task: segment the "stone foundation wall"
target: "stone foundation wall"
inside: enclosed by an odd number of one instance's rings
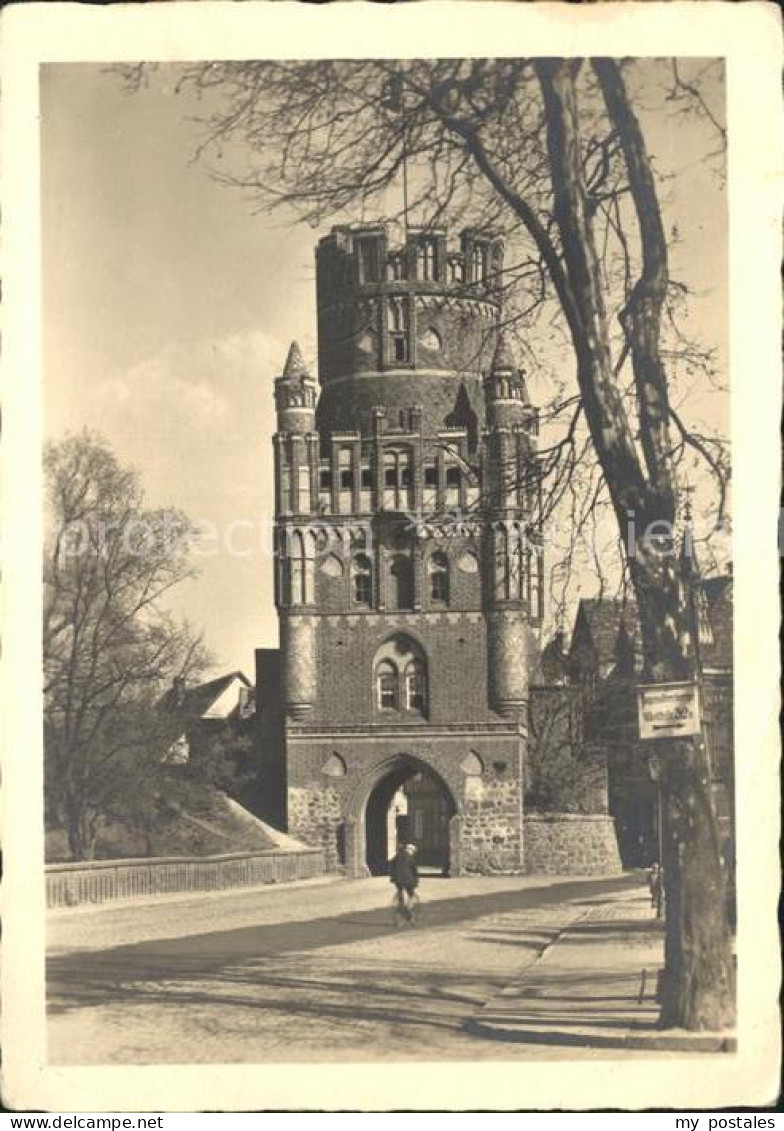
[[[561,875],[610,875],[620,873],[622,869],[613,819],[609,816],[556,813],[528,814],[524,817],[524,855],[526,872]]]
[[[516,873],[520,872],[557,875],[611,875],[620,873],[622,869],[613,819],[608,816],[558,813],[525,814],[520,838],[520,786],[515,778],[493,774],[467,780],[462,812],[452,818],[450,832],[450,870],[452,875]],[[326,872],[342,871],[344,862],[339,857],[340,848],[348,866],[355,858],[364,863],[364,824],[358,827],[359,844],[352,843],[348,855],[340,840],[345,836],[340,791],[332,786],[290,787],[288,791],[289,833],[307,845],[322,850]]]
[[[336,790],[330,787],[310,788],[289,787],[288,792],[288,833],[306,844],[323,850],[326,870],[330,872],[338,869],[337,831],[342,823],[340,798]]]
[[[514,873],[522,870],[522,856],[520,838],[520,787],[517,780],[493,778],[487,781],[477,778],[466,782],[466,799],[463,813],[459,818],[459,856],[458,869],[460,874]],[[454,862],[451,871],[455,874]]]

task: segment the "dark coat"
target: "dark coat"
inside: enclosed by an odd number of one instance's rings
[[[390,879],[397,887],[412,890],[418,886],[419,880],[418,870],[414,858],[403,850],[399,850],[390,862]]]

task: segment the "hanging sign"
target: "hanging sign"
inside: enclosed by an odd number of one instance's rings
[[[697,736],[701,731],[701,718],[698,685],[694,682],[681,682],[677,683],[651,684],[637,685],[639,731],[641,740],[648,739]]]

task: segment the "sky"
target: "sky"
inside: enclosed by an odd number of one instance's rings
[[[292,339],[298,340],[309,363],[316,360],[314,246],[326,228],[316,231],[289,215],[257,213],[241,193],[216,184],[192,158],[199,135],[192,106],[174,93],[172,72],[161,71],[148,88],[129,96],[103,65],[67,64],[41,68],[45,433],[51,440],[86,426],[102,434],[123,461],[138,468],[151,506],[177,505],[199,524],[212,524],[233,539],[233,553],[207,542],[196,561],[200,576],[183,584],[171,600],[174,610],[202,629],[219,670],[240,668],[253,677],[253,649],[278,643],[273,605],[271,552],[273,387]],[[694,160],[681,160],[677,218],[681,244],[672,251],[672,275],[686,279],[695,292],[690,325],[719,350],[720,366],[726,352],[726,200],[715,178],[700,161],[689,128],[668,126],[661,118],[650,118],[646,125],[650,148],[667,164],[694,151]],[[698,414],[721,425],[727,404],[708,391],[694,397]],[[535,374],[528,376],[535,400],[538,391]]]

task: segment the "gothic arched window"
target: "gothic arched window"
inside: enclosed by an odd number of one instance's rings
[[[399,710],[399,677],[397,667],[389,660],[383,660],[377,665],[376,672],[377,706],[381,710]]]
[[[384,505],[395,506],[397,483],[397,454],[391,450],[384,453],[383,461],[384,477]]]
[[[429,557],[428,568],[430,579],[430,595],[432,601],[445,604],[449,602],[449,565],[447,555],[440,551],[436,551]]]
[[[389,256],[387,267],[387,279],[394,281],[404,279],[404,266],[402,253],[394,253]]]
[[[358,253],[359,279],[361,283],[376,282],[380,277],[380,248],[379,241],[373,237],[357,240]]]
[[[290,603],[296,605],[313,603],[314,597],[315,549],[313,535],[309,532],[303,533],[296,529],[291,536],[288,549],[287,596]]]
[[[519,532],[514,541],[511,558],[510,587],[509,596],[513,599],[526,598],[526,572],[527,552],[523,546],[524,538]]]
[[[425,716],[428,706],[428,683],[426,658],[419,644],[405,634],[397,634],[383,643],[376,653],[373,670],[375,704],[379,711],[397,711],[416,712]]]
[[[472,279],[474,282],[483,281],[486,275],[486,265],[487,261],[486,248],[483,244],[476,244],[473,248],[471,261],[472,271]]]
[[[401,298],[392,298],[389,302],[389,363],[407,363],[409,359],[409,311],[407,303]]]
[[[297,479],[297,511],[301,514],[305,515],[311,512],[311,489],[310,470],[307,465],[301,465],[296,469]]]
[[[460,502],[461,468],[456,465],[448,465],[446,468],[445,482],[446,486],[446,503],[447,507],[457,507]]]
[[[392,584],[392,595],[395,608],[399,610],[409,610],[413,608],[414,598],[413,570],[411,560],[403,555],[396,555],[392,560],[390,569]]]
[[[368,607],[372,607],[372,564],[367,555],[359,554],[354,558],[353,567],[353,597],[356,604]]]
[[[351,447],[340,447],[338,454],[338,463],[339,509],[340,513],[351,513],[353,508],[354,454]]]
[[[425,239],[419,245],[417,255],[417,274],[419,279],[429,281],[434,281],[437,277],[437,254],[435,241],[431,239]]]
[[[494,539],[494,590],[496,599],[507,599],[509,592],[509,564],[507,548],[507,531],[502,525],[495,528]]]
[[[405,687],[405,706],[407,710],[420,712],[424,714],[426,709],[426,680],[424,666],[420,659],[414,658],[407,664],[404,677]]]
[[[411,454],[410,450],[404,448],[400,449],[387,449],[384,453],[383,461],[384,481],[384,492],[383,499],[385,508],[401,510],[410,509],[412,501],[412,477]]]
[[[541,574],[541,551],[535,547],[529,554],[528,561],[529,593],[529,606],[531,618],[541,619],[542,613]]]

